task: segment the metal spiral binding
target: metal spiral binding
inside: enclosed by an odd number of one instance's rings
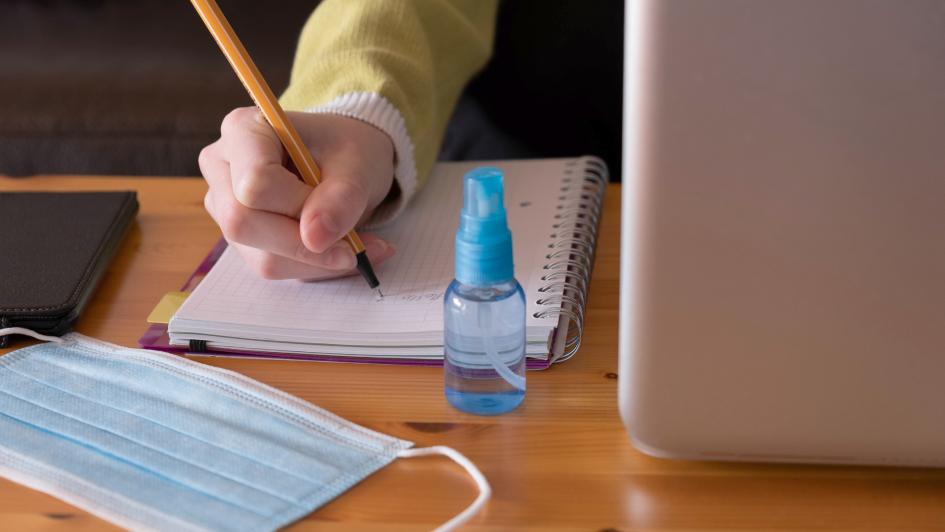
[[[571,358],[579,349],[582,337],[588,287],[594,262],[597,234],[608,178],[607,168],[603,161],[593,157],[585,157],[576,161],[570,162],[561,186],[559,200],[548,246],[547,262],[542,268],[547,271],[540,279],[546,283],[537,290],[542,294],[535,304],[546,308],[535,313],[536,318],[554,317],[558,318],[565,317],[568,321],[568,329],[563,354],[552,362],[559,362]],[[574,167],[583,163],[583,175],[575,177]]]

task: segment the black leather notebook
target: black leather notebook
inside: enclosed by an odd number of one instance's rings
[[[0,327],[25,327],[44,334],[59,335],[68,331],[87,303],[133,221],[138,208],[135,191],[117,192],[0,192]],[[0,347],[5,339],[0,336]]]

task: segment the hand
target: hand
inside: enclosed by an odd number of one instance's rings
[[[221,128],[221,138],[203,149],[199,158],[200,169],[209,186],[204,203],[206,209],[219,226],[228,242],[237,249],[251,268],[262,277],[269,279],[324,279],[353,273],[356,262],[355,255],[343,237],[359,222],[365,220],[390,192],[393,182],[394,151],[390,138],[379,129],[356,119],[330,114],[287,113],[322,171],[322,182],[316,189],[306,185],[287,167],[291,162],[277,136],[256,107],[237,108],[224,118]],[[373,235],[361,234],[369,259],[376,265],[394,254],[393,246]]]

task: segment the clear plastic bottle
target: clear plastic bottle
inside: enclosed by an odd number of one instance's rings
[[[486,167],[468,172],[464,179],[464,204],[456,237],[456,279],[450,284],[444,299],[445,391],[448,402],[459,410],[482,415],[496,415],[510,411],[523,403],[525,392],[525,300],[523,291],[514,277],[511,240],[502,199],[503,194],[502,171],[496,168]]]

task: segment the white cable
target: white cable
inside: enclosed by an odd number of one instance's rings
[[[469,475],[474,479],[480,492],[477,498],[467,508],[439,527],[433,532],[447,532],[455,529],[465,523],[482,508],[491,496],[492,490],[486,478],[476,466],[466,457],[454,449],[446,446],[434,446],[423,448],[406,449],[398,452],[397,456],[403,458],[432,455],[445,455],[464,468]]]
[[[44,335],[33,331],[29,329],[20,327],[9,327],[7,328],[0,329],[0,337],[10,335],[16,334],[28,336],[39,340],[57,343],[63,343],[66,341],[59,337]]]
[[[525,378],[515,373],[502,361],[494,344],[492,321],[492,314],[490,304],[479,304],[478,320],[486,355],[496,372],[509,384],[516,389],[524,392],[526,389],[526,383]]]

